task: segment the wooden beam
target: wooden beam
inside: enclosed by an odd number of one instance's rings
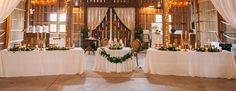
[[[6,20],[6,33],[5,44],[5,48],[8,48],[10,43],[10,35],[11,27],[10,20],[10,16],[8,16]]]

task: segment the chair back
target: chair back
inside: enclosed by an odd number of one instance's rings
[[[131,47],[134,51],[138,52],[140,50],[141,46],[141,42],[137,39],[135,41],[134,39],[131,43]]]
[[[102,39],[101,42],[101,47],[104,47],[108,45],[109,44],[109,40],[107,39]]]

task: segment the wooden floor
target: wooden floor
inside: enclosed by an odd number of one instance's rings
[[[144,74],[141,70],[137,70],[132,73],[127,73],[121,74],[122,76],[116,74],[112,74],[106,75],[92,72],[91,69],[93,65],[93,61],[94,56],[86,55],[87,68],[87,72],[82,75],[54,76],[36,77],[28,77],[6,78],[0,78],[0,91],[236,91],[236,80],[220,79],[212,79],[193,77],[186,77],[170,76],[152,75]],[[145,55],[141,54],[139,57],[141,66],[143,66],[143,62]]]

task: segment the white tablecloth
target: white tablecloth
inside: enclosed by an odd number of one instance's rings
[[[230,79],[231,78],[235,78],[236,74],[236,67],[233,55],[229,52],[224,51],[219,53],[199,52],[192,51],[186,52],[180,51],[176,52],[166,51],[159,51],[155,49],[148,49],[145,63],[144,68],[144,72],[147,73],[165,75],[169,75],[186,76],[190,76],[194,77],[195,76],[200,77],[219,78],[226,78]]]
[[[99,48],[96,52],[95,60],[95,64],[93,69],[94,71],[103,72],[108,72],[106,73],[114,72],[118,72],[116,73],[123,72],[132,72],[133,70],[136,66],[136,62],[135,57],[132,57],[132,59],[128,59],[128,60],[122,63],[117,63],[119,64],[109,62],[108,60],[99,54]],[[105,48],[105,51],[112,56],[117,57],[121,57],[128,53],[129,52],[131,52],[131,49],[129,48],[124,48],[121,50],[111,50],[107,48]]]
[[[20,51],[22,52],[17,52],[13,53],[6,50],[1,51],[0,68],[0,77],[9,77],[28,76],[38,76],[51,75],[70,74],[75,74],[79,73],[80,74],[84,72],[84,65],[85,67],[84,58],[84,50],[80,48],[76,48],[74,49],[62,51],[34,51],[26,52]]]

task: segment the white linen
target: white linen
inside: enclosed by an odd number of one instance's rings
[[[87,26],[88,24],[88,29],[90,30],[94,30],[102,21],[106,15],[107,14],[108,8],[103,8],[95,7],[91,7],[87,9],[88,11],[88,21],[86,22],[88,22]]]
[[[236,29],[236,0],[211,0],[212,3],[217,10],[221,15],[227,22],[228,24],[229,22],[229,25],[235,29]]]
[[[121,22],[125,24],[125,26],[131,30],[134,30],[135,26],[135,8],[114,8],[115,11],[117,15],[121,21]]]
[[[0,12],[1,10],[0,17],[0,24],[4,22],[4,21],[14,10],[17,6],[21,0],[0,0]]]
[[[119,64],[109,62],[108,60],[99,54],[99,52],[100,48],[96,51],[95,60],[95,64],[93,69],[94,71],[103,72],[108,72],[106,73],[114,72],[118,72],[116,73],[123,72],[132,72],[133,70],[136,66],[136,61],[134,60],[137,60],[133,57],[132,59],[128,59],[128,60],[122,63],[117,63]],[[112,56],[117,57],[121,57],[128,53],[129,52],[131,52],[131,49],[129,48],[124,48],[121,50],[111,50],[107,48],[105,48],[105,51]]]
[[[223,51],[224,52],[215,53],[211,53],[207,52],[205,53],[192,51],[186,52],[180,51],[176,52],[166,51],[159,51],[155,49],[148,49],[145,63],[144,68],[144,72],[147,73],[165,75],[169,75],[186,76],[190,76],[194,77],[195,76],[200,77],[219,78],[228,78],[228,79],[236,77],[236,67],[233,55],[229,52]]]
[[[0,62],[3,64],[0,67],[2,70],[0,77],[9,77],[28,76],[38,76],[51,75],[70,74],[78,74],[76,73],[82,74],[84,71],[84,65],[85,67],[84,58],[84,50],[80,48],[76,48],[74,49],[62,51],[40,51],[22,52],[24,51],[19,52],[15,52],[15,53],[4,50],[1,53],[1,58]]]

